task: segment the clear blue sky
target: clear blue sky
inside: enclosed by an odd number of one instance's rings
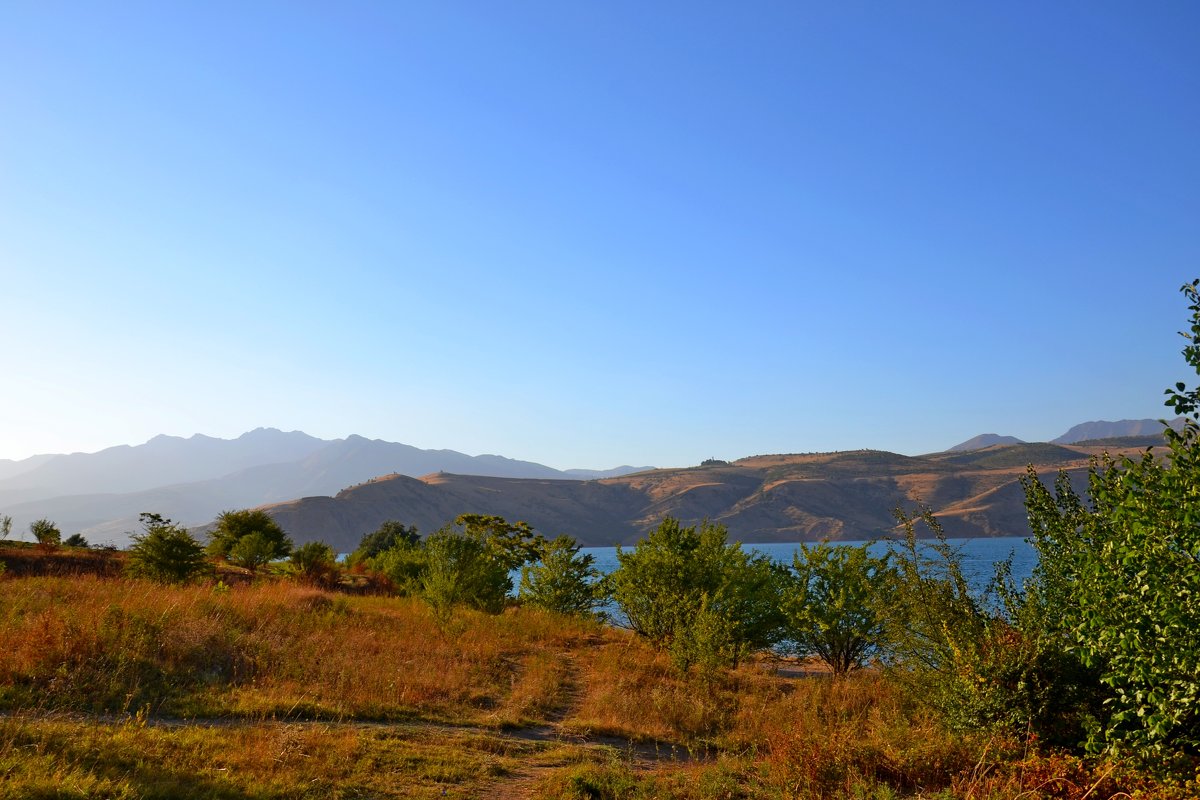
[[[1200,272],[1200,5],[1193,2],[537,3],[66,2],[11,0],[0,6],[0,458],[141,442],[156,434],[232,436],[261,425],[332,438],[355,433],[428,447],[499,453],[562,467],[696,464],[701,458],[871,447],[912,454],[942,449],[984,431],[1045,440],[1084,420],[1163,416],[1162,389],[1189,376],[1178,352],[1187,311],[1177,288]]]

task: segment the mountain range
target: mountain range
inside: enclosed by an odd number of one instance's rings
[[[267,510],[297,542],[321,539],[343,552],[356,548],[362,536],[390,518],[415,525],[423,532],[433,531],[463,513],[487,513],[525,521],[547,536],[569,533],[586,546],[605,546],[634,543],[668,514],[690,525],[706,518],[725,525],[733,538],[749,542],[870,539],[896,532],[893,510],[928,503],[951,537],[1028,536],[1029,532],[1020,480],[1029,464],[1035,464],[1042,478],[1052,483],[1059,470],[1066,470],[1079,490],[1084,487],[1089,458],[1113,447],[1022,443],[912,457],[889,452],[866,450],[819,454],[759,456],[683,469],[660,469],[589,481],[522,479],[438,474],[415,478],[391,474],[342,491],[331,497],[313,497],[267,506]]]
[[[90,541],[123,543],[128,532],[138,530],[138,513],[150,510],[189,526],[203,525],[224,509],[249,507],[314,495],[325,495],[384,474],[422,475],[442,471],[466,475],[486,475],[522,478],[589,479],[631,473],[648,467],[623,466],[608,470],[558,470],[541,464],[493,455],[470,456],[453,450],[430,450],[353,435],[343,439],[323,440],[298,431],[287,432],[261,427],[230,441],[198,434],[191,437],[158,436],[141,445],[112,447],[98,452],[35,456],[21,461],[0,461],[0,512],[12,516],[14,532],[27,530],[29,522],[43,517],[54,521],[64,533],[82,532]]]
[[[633,541],[668,514],[693,522],[706,517],[725,523],[733,535],[748,541],[789,541],[825,538],[870,538],[892,529],[892,509],[923,499],[935,508],[952,534],[967,536],[1024,535],[1026,530],[1018,478],[1029,462],[1050,473],[1062,467],[1082,475],[1089,457],[1105,449],[1118,451],[1162,443],[1161,426],[1150,419],[1078,424],[1052,443],[1035,444],[987,433],[940,453],[912,457],[879,451],[750,457],[729,463],[713,459],[698,467],[675,469],[623,466],[608,470],[564,470],[495,455],[470,456],[453,450],[429,450],[355,435],[328,441],[299,432],[260,428],[230,440],[198,435],[190,437],[158,436],[141,445],[112,447],[98,452],[35,456],[21,461],[0,461],[0,513],[11,515],[18,537],[34,519],[49,518],[66,534],[82,532],[91,542],[125,544],[140,512],[153,511],[190,527],[205,526],[223,509],[266,506],[298,542],[319,538],[346,550],[385,519],[397,519],[431,532],[464,512],[492,513],[526,521],[545,534],[570,533],[589,545]]]
[[[1092,421],[1073,426],[1065,433],[1050,441],[1055,444],[1077,444],[1086,442],[1149,437],[1156,442],[1161,441],[1163,426],[1162,421],[1151,419],[1140,420]],[[976,450],[1000,444],[1015,444],[1024,443],[1021,439],[1011,436],[1004,436],[986,432],[949,448],[951,452]],[[1183,425],[1183,417],[1178,417],[1167,423],[1177,430]]]

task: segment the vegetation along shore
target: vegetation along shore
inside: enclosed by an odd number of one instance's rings
[[[545,538],[526,523],[474,513],[424,537],[412,524],[386,520],[344,562],[322,541],[295,546],[274,518],[261,509],[225,512],[202,544],[184,527],[149,512],[128,551],[92,549],[41,519],[30,530],[37,541],[0,547],[0,798],[362,798],[366,797],[543,798],[1192,798],[1200,794],[1200,527],[1195,523],[1200,477],[1200,390],[1177,383],[1167,403],[1185,422],[1165,431],[1166,446],[1133,458],[1093,460],[1085,485],[1028,470],[1022,488],[1039,562],[1032,578],[1017,586],[1001,563],[987,595],[972,592],[938,519],[923,507],[896,512],[901,534],[882,552],[862,546],[806,544],[784,565],[732,543],[724,526],[665,517],[603,576],[572,537]],[[1200,374],[1200,296],[1193,282],[1183,287],[1192,311],[1184,358]],[[605,607],[618,609],[620,625],[605,624]]]

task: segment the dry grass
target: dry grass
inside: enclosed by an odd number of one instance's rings
[[[598,634],[594,625],[518,609],[497,617],[464,611],[448,631],[439,629],[424,607],[412,599],[341,596],[280,581],[215,592],[211,587],[163,587],[149,582],[82,577],[71,580],[38,577],[6,582],[0,600],[0,702],[5,707],[121,712],[149,707],[152,712],[170,715],[388,719],[419,718],[500,725],[538,719],[557,707],[567,690],[558,652]]]
[[[14,715],[0,721],[0,797],[227,798],[323,797],[668,798],[970,798],[976,800],[1183,798],[1200,796],[1196,785],[1173,786],[1154,782],[1132,768],[1028,751],[1015,741],[956,735],[880,674],[780,676],[765,662],[706,677],[677,674],[666,657],[629,633],[524,608],[493,616],[462,611],[444,630],[421,603],[408,599],[334,594],[285,582],[264,582],[223,590],[209,586],[165,587],[143,581],[81,577],[4,579],[0,591],[0,707]],[[570,741],[603,734],[638,742],[608,753],[553,741],[521,741],[501,731],[526,725],[557,732]],[[131,713],[125,722],[44,718],[61,711]],[[171,726],[145,725],[146,719],[193,716],[227,721]],[[362,726],[365,720],[416,721],[414,725]]]

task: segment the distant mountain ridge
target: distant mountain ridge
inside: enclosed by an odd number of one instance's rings
[[[1065,433],[1051,442],[1061,444],[1072,444],[1088,440],[1111,439],[1126,437],[1141,437],[1163,433],[1163,423],[1158,419],[1142,419],[1140,420],[1098,421],[1081,423],[1072,427]],[[1170,425],[1177,429],[1182,426],[1183,418],[1177,418],[1170,421]]]
[[[1095,440],[1115,440],[1137,437],[1142,438],[1161,435],[1163,428],[1162,421],[1153,419],[1107,421],[1103,420],[1084,422],[1072,427],[1065,433],[1049,442],[1055,444],[1075,444]],[[976,450],[1000,444],[1022,444],[1023,440],[1010,436],[1003,436],[992,433],[984,433],[949,448],[947,452],[967,451]],[[1177,430],[1183,425],[1183,417],[1178,417],[1168,423]]]
[[[32,520],[45,517],[55,521],[65,533],[81,532],[92,541],[123,540],[124,533],[137,530],[137,514],[151,510],[187,525],[201,525],[224,509],[252,506],[315,495],[329,495],[384,474],[422,475],[441,471],[475,475],[534,478],[602,478],[648,469],[628,466],[605,470],[558,470],[541,464],[493,455],[470,456],[453,450],[425,450],[408,445],[351,435],[344,439],[323,440],[298,431],[287,432],[262,427],[230,440],[198,435],[190,437],[157,436],[141,445],[112,447],[93,453],[37,456],[21,461],[0,461],[0,512],[13,516],[15,533],[25,531]]]
[[[948,449],[948,452],[969,451],[981,449],[997,445],[1020,444],[1024,441],[1012,436],[1007,436],[990,433],[985,434],[981,434]]]
[[[344,552],[354,549],[363,535],[390,518],[415,525],[424,533],[432,532],[462,513],[486,513],[525,521],[548,537],[567,532],[588,547],[634,543],[668,514],[691,525],[705,518],[726,525],[732,538],[748,542],[777,542],[872,539],[896,533],[894,509],[928,502],[950,537],[1026,536],[1030,534],[1020,481],[1029,463],[1036,464],[1043,479],[1051,483],[1063,468],[1079,489],[1085,484],[1089,460],[1102,449],[1044,443],[1025,443],[913,457],[871,450],[816,454],[760,456],[692,468],[655,470],[592,481],[522,479],[435,474],[419,478],[387,475],[329,496],[310,497],[265,507],[297,542],[321,540]]]

